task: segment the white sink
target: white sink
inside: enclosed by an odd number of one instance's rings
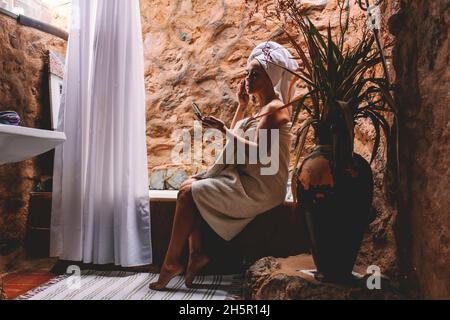
[[[66,141],[66,135],[61,132],[28,128],[18,126],[0,125],[0,165],[19,162],[23,161],[44,153],[53,149]]]

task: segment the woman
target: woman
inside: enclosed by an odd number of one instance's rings
[[[228,241],[232,240],[257,216],[281,204],[285,200],[289,168],[291,135],[289,130],[290,113],[288,108],[280,108],[290,101],[289,95],[293,96],[292,75],[283,68],[296,71],[298,65],[285,48],[274,42],[265,42],[254,49],[248,61],[246,80],[240,84],[238,95],[239,105],[230,129],[219,119],[212,117],[202,119],[204,127],[217,129],[226,134],[228,138],[228,143],[241,144],[247,160],[251,150],[259,152],[261,139],[260,133],[265,133],[269,145],[266,150],[271,150],[272,143],[279,143],[279,155],[276,159],[279,163],[279,169],[275,175],[263,175],[261,169],[266,167],[259,163],[231,164],[223,160],[231,158],[224,148],[215,165],[204,174],[192,177],[182,185],[179,193],[170,244],[158,282],[150,284],[152,290],[163,290],[173,278],[185,272],[185,282],[187,287],[191,286],[197,273],[209,263],[209,259],[202,251],[199,223],[201,216],[219,236]],[[256,97],[260,107],[259,114],[244,120],[244,113],[249,103],[250,95]],[[189,260],[186,272],[179,259],[187,242],[189,246]],[[271,130],[279,130],[279,141],[271,141]]]

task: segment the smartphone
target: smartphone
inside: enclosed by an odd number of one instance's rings
[[[203,119],[203,115],[198,105],[194,102],[192,104],[192,108],[194,113],[197,117],[199,119]]]

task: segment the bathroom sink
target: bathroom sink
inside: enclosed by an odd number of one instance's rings
[[[66,141],[66,135],[61,132],[28,128],[18,126],[0,125],[0,165],[19,162],[23,161],[51,150]]]

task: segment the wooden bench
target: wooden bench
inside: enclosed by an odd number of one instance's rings
[[[294,214],[292,202],[286,201],[284,204],[261,215],[248,225],[243,232],[230,242],[223,240],[203,221],[202,226],[202,232],[204,249],[211,258],[211,264],[208,271],[215,273],[230,273],[242,271],[259,259],[267,256],[286,257],[308,252],[310,247],[306,236],[305,223]],[[150,191],[152,226],[152,237],[154,264],[156,268],[162,264],[166,253],[170,238],[178,191]]]

